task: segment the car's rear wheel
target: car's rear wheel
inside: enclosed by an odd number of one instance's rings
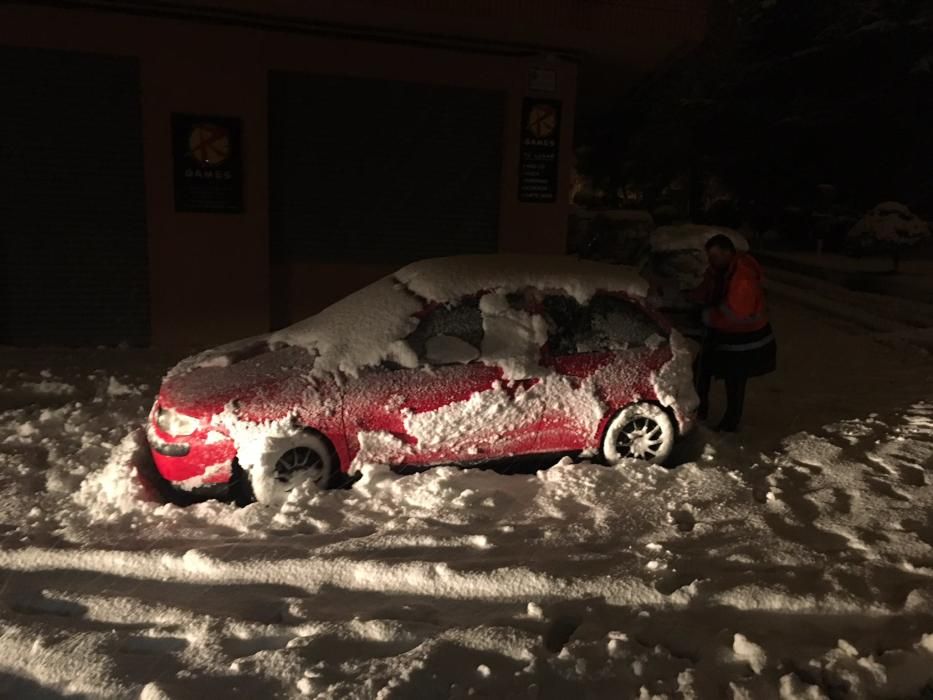
[[[661,407],[651,403],[642,402],[630,405],[624,408],[612,419],[607,427],[603,438],[602,453],[608,463],[615,464],[627,458],[641,459],[656,464],[663,464],[672,452],[676,436],[676,428],[669,414]]]
[[[337,459],[333,448],[323,436],[313,430],[303,430],[293,435],[269,439],[260,465],[246,469],[246,483],[252,500],[267,504],[277,504],[285,500],[290,492],[304,484],[310,484],[320,489],[327,489],[333,484],[337,469]]]

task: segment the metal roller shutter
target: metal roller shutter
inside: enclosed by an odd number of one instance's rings
[[[138,64],[135,59],[0,46],[0,312],[0,344],[146,344],[149,332],[147,256]]]
[[[270,200],[273,259],[278,262],[298,260],[349,260],[395,262],[448,254],[493,252],[497,249],[504,97],[501,92],[389,81],[275,72],[270,75]]]

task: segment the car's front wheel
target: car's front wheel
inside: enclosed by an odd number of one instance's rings
[[[631,404],[624,408],[612,419],[607,427],[603,438],[602,453],[608,463],[615,464],[626,458],[640,459],[656,464],[663,464],[672,452],[676,436],[676,428],[669,414],[661,407],[651,403],[642,403]]]
[[[321,489],[327,489],[332,485],[337,469],[337,460],[333,449],[323,436],[311,430],[304,430],[293,435],[268,439],[259,464],[246,467],[245,471],[248,500],[254,500],[266,504],[277,504],[283,502],[290,492],[307,482]]]

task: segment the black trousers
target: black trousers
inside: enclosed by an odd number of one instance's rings
[[[726,387],[727,407],[721,423],[722,427],[734,429],[739,425],[743,414],[747,377],[740,374],[731,374],[724,377]],[[713,375],[711,365],[708,357],[704,358],[705,350],[697,358],[698,365],[695,369],[696,388],[700,401],[698,412],[701,418],[705,418],[708,413],[709,403],[709,396]]]

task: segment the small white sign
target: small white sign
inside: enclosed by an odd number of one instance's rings
[[[556,70],[544,68],[531,67],[529,73],[529,89],[538,92],[542,92],[553,93],[557,91],[557,79]]]

